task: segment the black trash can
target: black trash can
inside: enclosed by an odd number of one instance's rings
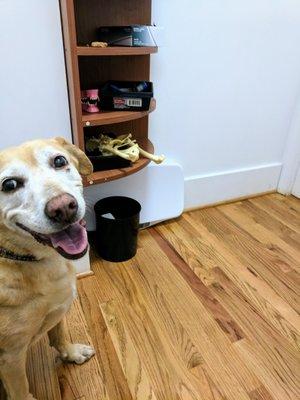
[[[101,257],[106,260],[116,262],[126,261],[135,256],[137,249],[137,239],[138,235],[141,206],[136,200],[127,197],[119,196],[111,196],[103,199],[97,202],[94,207],[96,218],[96,226],[95,245],[98,252]]]

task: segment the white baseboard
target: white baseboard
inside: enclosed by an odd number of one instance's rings
[[[267,165],[261,165],[245,169],[225,171],[213,174],[192,176],[185,178],[185,209],[200,207],[246,196],[252,196],[256,194],[272,191],[277,189],[279,179],[282,167],[281,162]]]

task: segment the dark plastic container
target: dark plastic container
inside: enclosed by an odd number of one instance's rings
[[[100,27],[98,31],[98,38],[100,41],[107,42],[111,46],[127,46],[131,47],[156,46],[156,45],[151,33],[152,27],[143,25],[132,25],[130,26],[108,26]]]
[[[85,144],[86,151],[85,152],[89,158],[93,165],[93,169],[95,172],[99,171],[115,169],[120,169],[129,167],[132,165],[131,161],[120,157],[115,155],[103,156],[98,148],[92,151],[87,148],[87,144]],[[104,133],[108,136],[112,138],[116,138],[117,137],[114,133],[110,132],[111,133]],[[87,143],[89,136],[85,137]]]
[[[94,207],[96,218],[96,226],[95,245],[98,252],[101,257],[106,260],[115,262],[119,262],[128,260],[135,256],[137,249],[137,243],[141,205],[135,200],[127,197],[119,196],[114,196],[105,198],[97,202]],[[114,218],[114,219],[104,216],[106,214],[111,214]]]
[[[152,82],[144,81],[109,81],[101,88],[100,105],[101,110],[129,111],[144,111],[149,110],[150,106],[151,99],[153,98],[153,86]]]
[[[120,157],[114,155],[110,156],[104,156],[100,155],[96,156],[90,156],[91,155],[88,156],[93,165],[93,169],[95,172],[99,171],[115,169],[118,169],[130,167],[132,164],[130,160],[127,160]]]

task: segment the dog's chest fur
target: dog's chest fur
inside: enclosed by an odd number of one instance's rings
[[[0,347],[9,347],[27,343],[30,344],[58,323],[70,307],[76,291],[76,278],[72,264],[59,257],[54,257],[54,259],[46,263],[31,263],[22,267],[14,267],[10,266],[6,267],[5,263],[0,263]]]

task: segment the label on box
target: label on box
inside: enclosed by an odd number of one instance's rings
[[[142,107],[142,99],[138,98],[123,98],[115,97],[113,98],[114,108],[117,109],[125,109],[131,107]]]

